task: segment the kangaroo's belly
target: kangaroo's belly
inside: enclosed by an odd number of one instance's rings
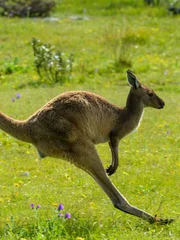
[[[109,136],[108,135],[106,136],[99,136],[93,139],[92,140],[93,143],[96,144],[104,143],[109,141]]]

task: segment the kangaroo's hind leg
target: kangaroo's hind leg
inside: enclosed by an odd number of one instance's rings
[[[85,171],[94,178],[94,179],[103,190],[108,196],[116,208],[117,208],[122,211],[141,218],[150,222],[151,223],[158,221],[155,217],[150,214],[131,205],[128,202],[125,198],[117,189],[113,184],[107,175],[97,152],[92,142],[88,140],[84,139],[78,141],[74,144],[72,153],[71,158],[76,166],[77,166]],[[159,219],[159,221],[165,221],[160,219]]]

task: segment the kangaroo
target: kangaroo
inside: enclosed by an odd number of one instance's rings
[[[140,83],[134,74],[129,69],[127,72],[127,78],[131,88],[127,99],[126,106],[122,108],[112,104],[102,97],[93,93],[85,91],[72,91],[60,94],[41,108],[26,120],[21,121],[11,118],[0,111],[0,129],[14,137],[22,141],[29,142],[35,146],[41,158],[48,156],[67,160],[86,172],[95,180],[108,196],[116,208],[124,212],[146,220],[150,223],[158,222],[164,224],[170,224],[174,219],[162,219],[152,215],[131,205],[113,184],[108,176],[114,174],[118,166],[118,146],[121,139],[137,129],[143,116],[144,107],[150,107],[158,109],[162,109],[165,105],[164,101],[157,96],[154,91]],[[111,150],[112,158],[111,165],[105,170],[95,147],[95,144],[103,143],[108,142]]]

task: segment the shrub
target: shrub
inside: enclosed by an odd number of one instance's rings
[[[56,83],[58,82],[62,84],[63,83],[68,80],[70,80],[73,66],[73,53],[68,56],[64,53],[59,51],[53,53],[54,47],[49,44],[44,44],[39,40],[38,40],[34,38],[32,40],[32,45],[35,59],[34,62],[36,70],[41,79],[43,79],[47,83]]]
[[[0,2],[0,6],[3,10],[2,9],[1,15],[6,16],[11,16],[11,17],[15,16],[22,17],[44,17],[49,16],[50,13],[55,5],[55,1],[53,0],[1,0]]]

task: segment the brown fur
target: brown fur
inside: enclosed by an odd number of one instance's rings
[[[74,91],[61,94],[49,102],[25,121],[19,121],[8,117],[4,114],[0,112],[0,128],[11,135],[23,141],[32,143],[37,149],[41,157],[49,156],[63,159],[69,161],[90,174],[110,198],[115,207],[123,211],[152,222],[158,221],[164,223],[168,223],[173,220],[167,220],[158,219],[147,213],[130,205],[122,195],[115,187],[107,176],[106,172],[110,175],[114,173],[118,166],[118,146],[121,139],[133,131],[139,126],[143,113],[144,107],[151,107],[159,109],[164,107],[164,102],[150,89],[141,84],[132,72],[128,70],[127,73],[128,80],[131,86],[126,105],[123,109],[112,104],[102,97],[90,92],[82,91]],[[112,154],[112,162],[108,169],[105,171],[99,156],[94,145],[108,141]]]

